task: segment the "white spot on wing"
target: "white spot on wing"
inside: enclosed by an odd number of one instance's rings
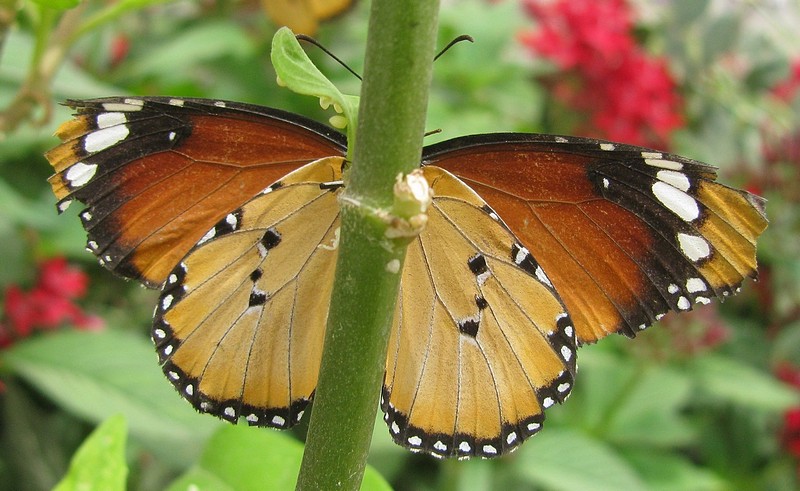
[[[125,139],[129,134],[129,128],[125,125],[118,125],[97,130],[86,135],[83,142],[84,150],[88,153],[94,153],[108,148]]]
[[[690,222],[698,218],[700,214],[698,205],[694,198],[688,194],[668,184],[661,181],[656,181],[652,186],[652,191],[656,198],[667,208],[685,221]]]
[[[216,232],[216,228],[211,228],[197,243],[197,245],[200,245],[206,242],[215,236]]]
[[[536,276],[539,281],[549,286],[549,287],[553,288],[553,286],[549,279],[542,269],[541,267],[537,267],[535,271]]]
[[[274,415],[271,421],[273,425],[282,427],[286,424],[285,418],[282,417],[278,415]]]
[[[112,112],[132,112],[141,111],[143,106],[143,101],[134,99],[125,99],[125,101],[121,103],[103,103],[102,106],[104,110]]]
[[[508,434],[506,438],[506,443],[510,445],[511,444],[512,444],[517,440],[517,436],[516,432],[512,432]]]
[[[460,452],[466,453],[470,452],[472,450],[470,445],[467,441],[463,441],[461,442],[460,442],[458,447]]]
[[[695,293],[703,291],[706,291],[707,287],[706,283],[700,278],[695,277],[687,279],[686,284],[686,288],[689,293]]]
[[[418,436],[412,436],[407,439],[408,443],[413,446],[417,447],[421,445],[422,441],[420,437]]]
[[[518,265],[522,264],[522,263],[528,255],[529,251],[524,247],[520,246],[516,255],[514,259],[514,262]]]
[[[169,100],[169,104],[174,106],[181,107],[184,105],[184,100],[175,98]]]
[[[96,120],[96,124],[98,129],[102,129],[126,123],[127,119],[125,113],[119,112],[107,112],[105,113],[101,113],[97,116]]]
[[[611,151],[615,150],[616,146],[612,143],[601,143],[600,145],[600,149],[606,151]]]
[[[167,294],[169,295],[164,296],[162,300],[162,310],[167,310],[171,305],[174,299],[174,298],[172,294]]]
[[[74,201],[71,199],[64,201],[58,203],[58,209],[61,213],[62,212],[66,211],[72,203]]]
[[[682,191],[687,192],[690,187],[690,182],[687,176],[683,173],[670,170],[662,170],[657,173],[658,179]]]
[[[657,153],[653,154],[659,156],[650,158],[644,156],[649,152],[643,152],[642,155],[646,164],[651,166],[669,170],[679,171],[683,169],[683,165],[681,163],[670,160],[666,160],[661,158],[661,154]]]
[[[224,108],[226,107],[226,103],[223,101],[215,101],[214,104],[214,106],[222,108]]]
[[[686,297],[682,296],[678,299],[677,305],[680,310],[688,310],[691,306],[690,302]]]
[[[572,350],[567,346],[562,346],[560,350],[562,356],[566,361],[570,361],[570,360],[572,356]]]
[[[81,187],[90,181],[95,174],[97,169],[97,164],[85,164],[82,162],[78,162],[71,166],[66,172],[65,177],[69,183],[69,185],[73,188]]]
[[[709,257],[711,252],[709,244],[703,237],[691,235],[683,233],[678,233],[677,238],[681,249],[684,255],[693,262],[696,262]]]

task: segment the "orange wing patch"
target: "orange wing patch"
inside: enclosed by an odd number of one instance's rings
[[[696,161],[636,147],[578,138],[543,135],[500,134],[461,138],[426,149],[426,162],[448,169],[474,189],[499,214],[546,271],[563,300],[575,324],[579,342],[593,342],[615,331],[632,337],[671,310],[689,311],[694,303],[707,303],[712,296],[726,296],[739,287],[743,279],[756,274],[755,241],[767,225],[761,198],[715,183],[715,168]]]
[[[389,349],[382,405],[392,438],[401,445],[439,457],[493,457],[512,450],[541,427],[546,407],[564,400],[571,389],[575,366],[575,337],[569,318],[543,271],[481,198],[448,172],[435,167],[422,168],[435,193],[427,227],[410,246],[404,267],[399,299]]]
[[[139,280],[152,288],[161,285],[169,272],[204,233],[228,213],[286,174],[315,159],[344,153],[344,136],[313,122],[306,126],[299,124],[297,116],[252,105],[219,101],[167,98],[110,98],[69,103],[80,112],[76,118],[63,124],[56,133],[63,143],[46,154],[56,172],[50,179],[61,212],[75,199],[88,205],[80,216],[88,234],[87,248],[108,268],[120,275]]]

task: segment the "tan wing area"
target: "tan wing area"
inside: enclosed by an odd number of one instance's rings
[[[338,238],[338,186],[323,185],[341,180],[342,158],[332,157],[313,162],[292,173],[240,208],[230,213],[211,229],[168,276],[157,307],[152,334],[165,373],[179,392],[199,410],[236,423],[240,416],[253,425],[287,428],[299,420],[316,387],[336,258]]]
[[[441,169],[431,166],[422,168],[435,193],[427,227],[410,246],[404,267],[401,288],[389,349],[382,405],[391,436],[401,445],[439,457],[493,457],[512,450],[541,427],[546,407],[563,400],[571,389],[575,366],[575,335],[564,307],[541,269],[484,201],[455,177]]]

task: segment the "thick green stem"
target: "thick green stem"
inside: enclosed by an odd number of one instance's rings
[[[376,217],[375,208],[390,211],[394,197],[393,185],[398,175],[407,173],[419,166],[437,26],[438,0],[373,0],[371,10],[357,136],[352,166],[342,202],[339,255],[321,369],[304,456],[297,486],[300,490],[358,489],[363,476],[385,364],[387,345],[400,278],[397,267],[405,256],[405,242],[386,238],[387,224]]]

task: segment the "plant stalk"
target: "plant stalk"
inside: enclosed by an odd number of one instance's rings
[[[438,0],[372,0],[358,124],[358,134],[354,149],[352,166],[343,192],[339,254],[321,368],[304,456],[297,485],[298,490],[338,489],[355,490],[359,488],[365,468],[385,366],[386,353],[401,273],[386,266],[395,261],[403,262],[407,240],[387,239],[387,223],[376,216],[375,209],[390,210],[394,199],[393,186],[398,175],[408,173],[419,166],[437,28]]]

